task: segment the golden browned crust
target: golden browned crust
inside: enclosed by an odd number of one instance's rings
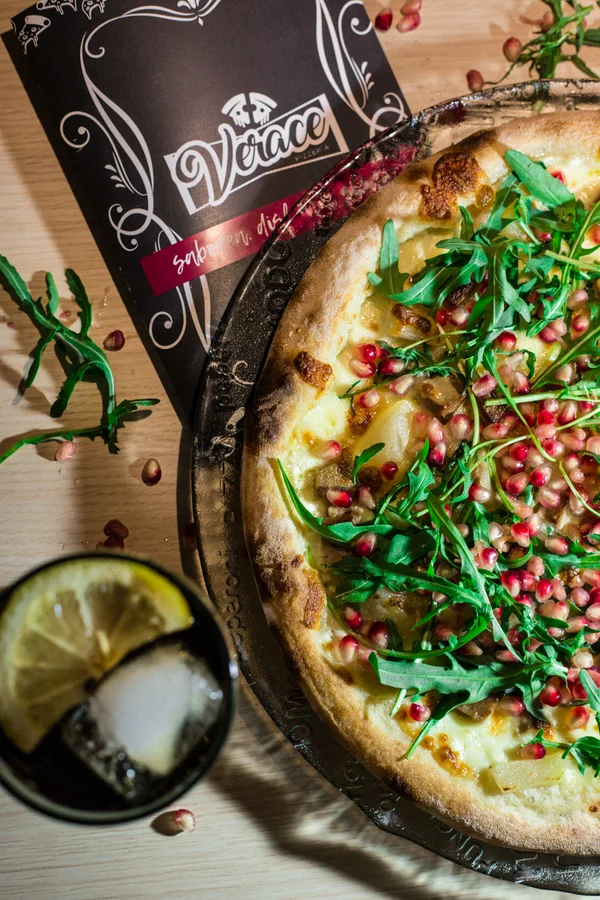
[[[459,204],[469,205],[483,185],[497,182],[508,171],[502,155],[509,148],[516,148],[533,157],[549,159],[556,168],[569,160],[575,148],[584,165],[597,170],[600,144],[600,115],[593,113],[567,113],[511,122],[499,129],[472,136],[445,153],[414,165],[365,203],[332,238],[304,276],[288,306],[276,334],[257,391],[255,410],[246,432],[243,480],[244,519],[249,551],[255,563],[267,617],[276,630],[313,706],[337,735],[374,773],[401,787],[418,804],[469,833],[517,848],[584,855],[600,853],[600,830],[590,807],[563,810],[548,803],[542,814],[505,808],[476,780],[449,772],[460,763],[438,747],[438,761],[426,747],[420,748],[410,760],[403,759],[410,738],[394,740],[366,715],[364,698],[345,673],[332,667],[324,658],[313,614],[307,622],[307,604],[315,572],[306,561],[296,563],[306,546],[282,490],[274,460],[284,454],[296,424],[316,402],[315,391],[293,367],[299,351],[332,365],[358,312],[356,294],[368,271],[376,270],[382,226],[393,218],[401,241],[433,223],[449,228],[456,222]]]

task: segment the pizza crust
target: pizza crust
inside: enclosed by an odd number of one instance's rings
[[[326,245],[304,276],[288,305],[275,336],[256,393],[256,403],[245,434],[242,489],[245,530],[266,613],[304,687],[311,704],[342,741],[373,772],[401,790],[422,807],[469,834],[513,848],[580,855],[600,853],[600,829],[595,812],[590,811],[588,784],[576,812],[573,803],[552,803],[552,788],[542,810],[485,789],[481,782],[451,775],[421,746],[410,760],[402,759],[411,739],[399,732],[393,735],[368,718],[363,693],[324,658],[318,628],[319,610],[325,609],[325,590],[304,556],[306,545],[277,474],[276,458],[285,454],[294,427],[318,401],[320,388],[305,381],[294,362],[300,352],[332,367],[363,302],[366,273],[377,269],[382,227],[389,218],[394,220],[400,242],[433,225],[455,228],[459,205],[471,205],[480,186],[497,182],[509,172],[502,156],[510,147],[548,162],[550,167],[581,171],[581,187],[600,176],[600,113],[564,113],[511,122],[501,128],[476,134],[434,157],[415,164],[361,206]]]

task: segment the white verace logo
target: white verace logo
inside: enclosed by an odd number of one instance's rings
[[[320,95],[278,116],[271,118],[278,104],[264,93],[250,92],[236,94],[223,107],[221,112],[232,121],[223,123],[218,127],[219,140],[210,143],[200,140],[189,141],[174,152],[164,157],[171,175],[190,215],[208,206],[218,206],[225,202],[231,194],[249,184],[274,172],[306,164],[317,156],[322,159],[348,153],[348,147],[325,94]],[[322,153],[308,152],[311,147],[322,147]]]

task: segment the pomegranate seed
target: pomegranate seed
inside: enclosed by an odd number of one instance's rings
[[[409,715],[414,721],[421,722],[427,721],[431,717],[431,712],[427,706],[419,703],[411,703],[409,707]]]
[[[565,176],[564,175],[561,171],[558,170],[551,173],[552,177],[556,178],[558,180],[563,184],[566,184]]]
[[[444,623],[437,623],[434,628],[434,636],[436,640],[441,641],[448,641],[452,635],[455,635],[456,633],[454,629]]]
[[[522,471],[525,467],[525,463],[521,461],[514,460],[508,455],[502,456],[502,463],[503,467],[511,472],[518,472]]]
[[[553,321],[552,327],[559,338],[565,335],[567,331],[567,326],[564,318],[560,318]]]
[[[535,487],[542,487],[547,483],[551,476],[551,471],[550,466],[544,465],[536,468],[530,473],[530,483]]]
[[[538,450],[533,446],[528,448],[527,455],[527,462],[529,466],[533,468],[541,466],[545,462],[544,458]]]
[[[125,540],[129,535],[129,530],[119,519],[113,519],[108,521],[104,527],[104,534],[109,537],[113,537]]]
[[[573,433],[566,432],[561,435],[561,441],[567,449],[575,451],[579,451],[583,449],[585,445],[584,440],[580,439]]]
[[[596,623],[600,621],[600,603],[592,603],[586,610],[586,616],[592,623]]]
[[[549,424],[553,425],[555,422],[555,417],[554,413],[548,409],[541,409],[537,416],[537,425],[545,425]]]
[[[479,71],[472,69],[467,72],[466,76],[468,87],[471,92],[477,92],[482,90],[484,86],[484,81],[483,77]]]
[[[565,587],[563,583],[558,577],[552,579],[553,591],[553,595],[556,600],[563,601],[566,599],[566,591]]]
[[[494,344],[497,349],[504,352],[510,352],[514,350],[517,343],[517,339],[515,334],[509,331],[504,331],[495,339]]]
[[[428,462],[435,467],[440,467],[444,465],[445,461],[447,448],[445,442],[440,441],[431,448],[428,455]]]
[[[473,394],[477,397],[484,397],[490,395],[497,385],[497,381],[493,376],[488,373],[486,373],[473,384],[472,389]]]
[[[519,661],[516,655],[507,649],[496,651],[495,656],[499,661],[507,663],[514,663]]]
[[[499,554],[498,551],[490,547],[485,547],[481,549],[480,554],[481,568],[489,571],[493,570],[497,562]]]
[[[446,325],[448,316],[448,311],[444,308],[440,308],[437,312],[435,316],[436,322],[442,326]]]
[[[575,377],[575,368],[572,363],[568,363],[563,366],[559,368],[555,374],[555,379],[563,383],[568,384],[572,383]]]
[[[525,444],[520,442],[512,445],[509,449],[508,453],[511,459],[516,460],[514,461],[524,462],[527,457],[528,448]]]
[[[106,351],[118,351],[122,349],[125,343],[125,338],[123,332],[120,330],[116,330],[106,335],[108,336],[104,339],[103,346]]]
[[[577,616],[571,618],[567,620],[567,629],[566,629],[568,633],[579,633],[582,629],[588,625],[588,620],[583,616]]]
[[[373,510],[376,506],[376,502],[369,487],[362,485],[358,490],[358,504],[367,509]]]
[[[529,528],[526,523],[517,523],[511,526],[511,534],[514,539],[521,547],[526,548],[530,545],[530,539]]]
[[[563,537],[559,535],[554,535],[545,539],[545,547],[550,552],[557,555],[566,555],[569,551],[569,542]]]
[[[540,693],[539,698],[540,702],[544,705],[547,705],[553,707],[560,705],[561,699],[561,692],[553,684],[547,683]]]
[[[448,317],[448,321],[453,325],[460,328],[466,324],[470,316],[469,310],[462,306],[456,306],[451,312]]]
[[[348,606],[343,610],[342,618],[348,627],[355,631],[359,631],[363,623],[363,618],[361,612],[350,606]]]
[[[381,472],[383,477],[387,480],[393,480],[398,472],[398,468],[397,464],[392,461],[388,461],[381,466]]]
[[[483,504],[490,500],[491,494],[489,490],[476,482],[474,482],[469,489],[468,499],[475,502]]]
[[[558,334],[554,329],[552,325],[546,325],[539,333],[539,338],[546,343],[553,343],[558,340]]]
[[[358,556],[363,557],[370,557],[374,551],[376,544],[376,535],[371,532],[366,532],[357,539],[355,545],[355,551]]]
[[[375,21],[375,25],[376,29],[383,31],[387,31],[391,27],[393,18],[393,14],[391,8],[385,8],[377,14]]]
[[[367,362],[357,359],[352,359],[350,362],[350,369],[361,379],[366,379],[371,377],[375,374],[376,366],[374,362]]]
[[[552,438],[543,441],[542,447],[546,453],[554,459],[560,458],[565,453],[565,446],[561,443],[562,442]]]
[[[586,728],[590,715],[588,709],[584,706],[574,706],[568,710],[566,717],[566,727],[573,730]]]
[[[524,503],[514,499],[513,504],[513,512],[521,519],[527,519],[531,517],[533,513],[532,507]],[[531,534],[531,528],[530,531]]]
[[[540,743],[530,743],[520,748],[519,753],[522,758],[536,760],[544,758],[546,754],[546,748]]]
[[[537,599],[541,602],[548,600],[552,595],[553,591],[553,587],[552,582],[546,579],[541,579],[536,586],[535,593]]]
[[[341,658],[344,663],[348,663],[352,662],[360,648],[360,644],[356,637],[349,635],[345,635],[339,642],[338,647],[338,651]]]
[[[531,572],[534,576],[541,577],[544,573],[544,563],[540,556],[532,555],[527,564],[527,571]]]
[[[519,421],[518,417],[512,412],[506,412],[502,417],[500,421],[508,427],[509,431],[511,431]]]
[[[517,627],[513,627],[508,629],[507,633],[507,638],[510,643],[514,646],[519,646],[522,642],[524,635]]]
[[[318,447],[317,454],[322,460],[330,460],[338,458],[342,452],[341,444],[334,440],[325,441]]]
[[[351,492],[346,490],[331,488],[327,490],[326,495],[328,502],[333,506],[343,508],[351,508],[353,501],[353,496]]]
[[[379,366],[379,370],[382,375],[391,376],[395,376],[399,375],[404,371],[405,365],[404,361],[396,358],[384,358]]]
[[[471,640],[458,649],[457,652],[464,656],[469,657],[477,657],[483,655],[483,649],[473,640]]]
[[[594,663],[594,659],[592,654],[589,650],[579,649],[573,654],[572,661],[572,665],[579,669],[583,668],[588,669],[592,667]]]
[[[185,809],[176,809],[172,815],[174,824],[181,832],[193,832],[196,827],[196,817],[192,811]]]
[[[543,486],[538,492],[537,499],[541,506],[547,509],[557,509],[561,504],[561,498],[559,493]]]
[[[142,480],[146,485],[151,486],[158,484],[162,476],[162,471],[159,462],[154,458],[150,458],[145,463],[142,470]]]
[[[437,443],[445,439],[445,434],[443,428],[437,418],[433,418],[428,425],[426,434],[431,444]]]
[[[525,593],[521,593],[515,598],[515,602],[519,604],[519,605],[523,605],[528,607],[533,610],[535,606],[534,602],[530,595]]]
[[[66,440],[68,441],[61,441],[55,453],[55,461],[61,462],[70,461],[75,455],[77,451],[77,446],[75,442]]]
[[[368,633],[369,640],[378,647],[384,649],[388,647],[389,643],[389,631],[387,625],[383,622],[379,621],[375,621],[371,626]]]
[[[520,405],[520,413],[527,423],[527,424],[531,426],[535,424],[536,418],[534,405],[531,403],[525,403]]]
[[[600,602],[600,588],[594,586],[589,593],[589,602],[594,603]]]
[[[368,343],[359,346],[357,351],[358,355],[358,358],[364,362],[372,362],[377,358],[378,354],[378,347],[374,344]]]
[[[587,455],[583,455],[580,460],[580,465],[583,472],[587,475],[592,474],[596,474],[598,470],[598,463],[593,456]]]
[[[510,570],[503,572],[500,579],[503,586],[513,598],[516,598],[519,594],[521,590],[520,580],[516,572]]]
[[[526,708],[524,702],[519,697],[505,696],[499,701],[498,708],[509,715],[518,716],[524,713]]]
[[[588,697],[587,692],[579,680],[577,680],[571,684],[571,689],[572,695],[575,700],[587,700]]]
[[[529,478],[525,473],[517,473],[506,480],[506,489],[510,494],[517,495],[523,492],[528,484]]]
[[[588,438],[585,443],[585,449],[594,454],[599,455],[600,453],[600,435],[595,435]],[[598,464],[595,461],[595,467],[597,468]]]
[[[570,595],[570,599],[572,603],[580,608],[585,608],[590,601],[590,594],[582,587],[577,587],[572,590]]]
[[[522,49],[522,45],[518,38],[514,37],[509,37],[504,43],[503,48],[503,52],[507,60],[514,63],[520,56]]]
[[[596,407],[596,403],[591,401],[579,401],[579,410],[581,414],[584,414],[591,411]]]
[[[413,13],[420,12],[422,5],[422,0],[407,0],[401,8],[401,14],[406,15]]]
[[[402,16],[397,25],[397,30],[401,33],[406,33],[415,29],[420,25],[421,19],[419,13],[411,13],[411,14]]]
[[[514,377],[513,386],[513,390],[515,394],[520,395],[524,395],[530,392],[530,386],[529,379],[523,374],[519,372],[516,372]]]
[[[588,330],[590,325],[590,317],[588,313],[583,311],[573,316],[571,323],[571,338],[574,339]]]
[[[404,396],[414,384],[414,376],[407,374],[401,376],[393,381],[389,385],[389,390],[397,396]],[[415,414],[415,422],[416,420],[419,414]],[[428,418],[425,413],[426,420]]]
[[[499,422],[497,423],[493,423],[485,427],[482,432],[483,437],[487,440],[496,440],[501,439],[507,436],[508,432],[507,426]]]
[[[578,289],[571,293],[567,301],[567,307],[572,310],[574,310],[582,306],[588,302],[589,297],[587,291],[583,289]]]
[[[365,408],[373,408],[379,403],[381,398],[379,392],[374,388],[360,395],[359,400],[359,404]]]
[[[455,414],[450,420],[449,425],[450,431],[457,440],[462,440],[470,438],[473,433],[473,424],[467,415],[461,414]]]

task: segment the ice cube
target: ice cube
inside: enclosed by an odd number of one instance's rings
[[[218,716],[223,697],[219,684],[204,660],[195,656],[179,642],[156,646],[113,670],[101,683],[85,705],[74,712],[62,728],[63,739],[88,766],[128,800],[138,800],[157,786],[155,781],[169,775],[201,741]]]

